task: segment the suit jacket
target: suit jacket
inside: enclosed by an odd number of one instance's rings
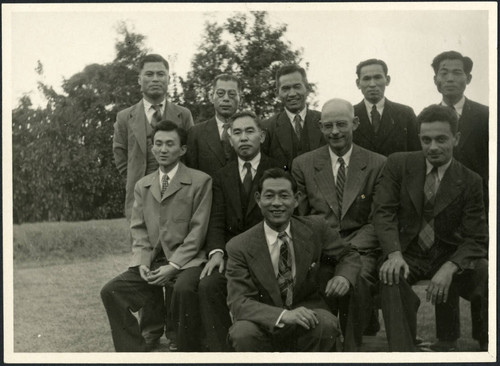
[[[253,178],[251,191],[249,195],[249,200],[246,212],[243,212],[243,204],[240,193],[241,181],[237,160],[229,163],[215,174],[213,184],[213,199],[212,208],[206,242],[206,250],[208,254],[213,250],[218,249],[225,250],[226,243],[232,238],[259,223],[263,218],[260,209],[256,203],[254,196],[257,189],[258,183],[264,171],[270,168],[279,167],[278,163],[261,153],[261,159],[254,178]]]
[[[484,210],[481,181],[480,177],[457,161],[453,160],[443,177],[436,195],[433,213],[434,217],[435,245],[445,244],[457,248],[448,259],[459,265],[463,269],[472,268],[472,259],[487,258],[488,230]],[[424,194],[423,190],[426,172],[425,158],[422,152],[396,153],[389,157],[383,170],[381,182],[378,187],[374,201],[374,226],[385,256],[396,250],[403,252],[413,240],[417,240],[421,225],[423,212]]]
[[[286,112],[284,110],[261,123],[266,132],[266,137],[262,145],[262,151],[266,154],[280,163],[280,165],[286,169],[291,169],[292,162],[296,155],[293,150],[292,134],[295,133]],[[321,113],[317,111],[308,109],[304,123],[303,132],[305,129],[308,136],[309,151],[313,150],[325,144],[323,135],[319,128],[319,121],[321,117]]]
[[[354,111],[360,122],[359,127],[354,131],[353,138],[354,143],[371,151],[387,156],[395,152],[412,151],[420,150],[421,147],[418,135],[418,128],[414,111],[411,107],[390,101],[386,98],[383,112],[381,118],[379,130],[376,135],[374,131],[363,100],[358,104],[354,106]]]
[[[135,200],[132,212],[131,224],[132,248],[133,255],[131,267],[143,264],[148,266],[162,248],[168,260],[178,265],[183,269],[198,266],[206,261],[206,255],[203,246],[208,224],[212,199],[212,179],[204,173],[187,167],[180,162],[178,170],[168,186],[163,198],[161,197],[159,177],[158,171],[144,177],[137,182],[135,189]]]
[[[300,215],[321,215],[326,219],[332,228],[339,230],[342,237],[360,250],[378,248],[378,243],[371,220],[371,215],[373,198],[386,158],[379,154],[367,150],[354,144],[347,173],[342,203],[342,213],[340,218],[338,209],[339,205],[335,187],[335,183],[329,150],[329,146],[324,146],[298,157],[293,161],[292,174],[297,182],[299,190],[304,193],[300,199],[298,211]]]
[[[146,170],[147,156],[146,125],[148,122],[145,113],[142,99],[140,102],[119,112],[114,126],[113,149],[115,164],[120,173],[126,177],[125,215],[130,220],[131,210],[134,201],[134,188],[137,181],[145,175]],[[193,125],[193,121],[190,110],[167,101],[164,119],[170,120],[187,130]]]
[[[228,260],[226,274],[228,281],[228,305],[235,320],[250,320],[272,332],[277,320],[283,310],[283,305],[277,280],[274,271],[264,232],[263,221],[255,226],[234,238],[227,244]],[[294,283],[292,307],[305,306],[309,308],[321,308],[328,309],[320,295],[318,283],[318,270],[321,252],[334,256],[338,262],[335,275],[345,276],[353,286],[361,265],[358,253],[341,239],[337,231],[330,228],[328,224],[321,217],[315,216],[307,217],[292,217],[291,222],[292,241],[295,254],[296,274]]]
[[[203,171],[213,177],[216,171],[226,165],[226,160],[219,133],[216,119],[214,117],[206,121],[195,125],[189,132],[187,145],[188,147],[186,154],[186,163],[189,167]],[[233,150],[233,154],[231,160],[236,159],[236,154]]]

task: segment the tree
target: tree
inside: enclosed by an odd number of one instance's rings
[[[286,24],[273,27],[268,24],[268,14],[262,10],[249,13],[239,13],[228,19],[221,26],[214,22],[206,22],[204,34],[198,51],[193,58],[190,71],[185,79],[180,78],[185,104],[191,111],[195,117],[196,122],[202,121],[212,117],[214,113],[210,98],[211,82],[219,73],[231,73],[236,75],[241,79],[243,87],[241,102],[241,107],[252,109],[259,116],[266,117],[277,111],[279,106],[275,93],[275,73],[282,64],[298,63],[302,61],[302,50],[292,50],[291,44],[283,38],[287,29]]]

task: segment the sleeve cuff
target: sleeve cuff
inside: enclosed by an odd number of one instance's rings
[[[178,270],[180,270],[180,266],[175,263],[171,262],[168,263],[173,267]]]
[[[287,310],[285,308],[281,313],[277,320],[275,324],[275,327],[282,328],[286,325],[285,324],[281,322],[282,317]]]
[[[210,258],[213,254],[214,254],[218,252],[222,253],[222,255],[224,255],[224,251],[220,249],[215,249],[211,251],[210,251],[208,255],[209,260]]]

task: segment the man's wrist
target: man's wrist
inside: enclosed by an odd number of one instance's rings
[[[211,258],[214,254],[219,253],[222,255],[220,256],[224,256],[224,251],[221,249],[215,249],[211,251],[210,250],[208,257],[210,260]]]
[[[443,264],[448,267],[453,273],[453,274],[457,273],[460,269],[460,268],[456,263],[451,261],[448,261]]]

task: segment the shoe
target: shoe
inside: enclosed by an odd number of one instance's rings
[[[146,343],[145,351],[147,352],[151,352],[155,350],[159,347],[160,343],[160,339],[157,339]]]
[[[368,325],[363,334],[365,336],[375,336],[378,332],[380,329],[379,316],[378,309],[374,309],[372,312],[369,324]]]
[[[447,341],[442,340],[438,340],[438,341],[430,345],[430,349],[435,352],[453,352],[457,351],[457,340]]]
[[[178,347],[176,343],[172,341],[169,344],[169,351],[172,352],[176,352],[178,351]]]

